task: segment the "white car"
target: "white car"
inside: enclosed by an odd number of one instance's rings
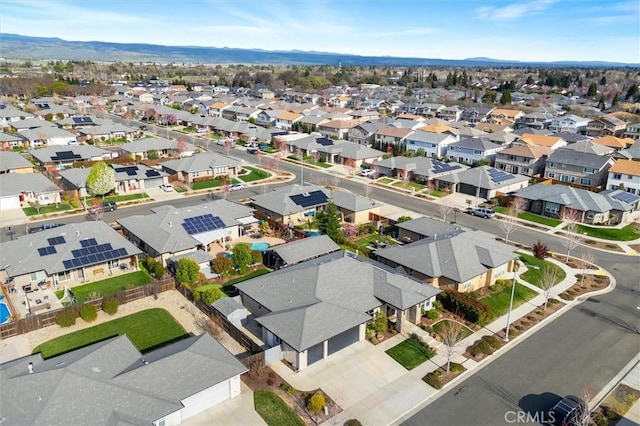
[[[359,175],[363,177],[373,177],[375,174],[375,170],[371,169],[365,169],[360,172]]]
[[[174,190],[173,186],[172,185],[167,183],[168,184],[164,184],[160,185],[160,187],[163,191],[168,192],[173,192]]]
[[[246,187],[242,184],[234,184],[230,186],[229,186],[228,190],[231,191],[238,191],[243,189]]]

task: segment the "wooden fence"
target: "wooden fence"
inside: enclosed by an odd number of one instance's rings
[[[0,339],[4,339],[10,337],[23,334],[53,325],[56,325],[56,316],[65,311],[73,311],[78,315],[83,304],[75,304],[68,307],[53,310],[49,310],[40,314],[19,319],[0,326]],[[121,305],[150,296],[154,296],[162,292],[174,289],[176,288],[174,277],[167,277],[153,282],[146,285],[124,290],[120,292],[96,299],[85,302],[85,304],[91,304],[97,307],[98,311],[102,309],[102,303],[105,298],[116,298]]]

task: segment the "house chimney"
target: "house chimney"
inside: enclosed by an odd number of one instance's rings
[[[28,367],[28,373],[31,374],[34,372],[33,365],[33,363],[31,362],[29,362]]]
[[[170,227],[172,227],[172,223],[170,220],[168,223],[169,228]]]

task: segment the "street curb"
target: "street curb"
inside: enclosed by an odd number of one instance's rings
[[[597,407],[601,405],[604,400],[626,377],[635,367],[640,361],[640,352],[626,364],[624,368],[609,381],[598,394],[593,397],[588,403],[591,407],[590,410],[593,410]]]

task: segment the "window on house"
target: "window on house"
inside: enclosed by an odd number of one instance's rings
[[[584,168],[584,173],[592,174],[595,173],[595,169],[593,168]]]
[[[555,178],[555,173],[547,173],[547,177],[550,178]]]
[[[30,274],[30,278],[32,282],[38,282],[43,280],[44,278],[44,271],[37,271],[39,272],[34,272]]]
[[[630,180],[634,179],[633,178],[633,176],[631,175],[627,175],[627,179]]]
[[[557,163],[555,162],[551,162],[550,165],[550,167],[557,167]]]
[[[473,153],[477,155],[481,155],[479,154],[483,153],[479,150],[474,150]]]
[[[615,173],[613,176],[614,179],[622,179],[622,175],[619,173]]]
[[[586,218],[587,217],[589,219],[593,219],[594,215],[594,212],[592,211],[588,211],[587,214]]]
[[[591,186],[591,179],[583,178],[581,181],[581,183],[582,185]]]

